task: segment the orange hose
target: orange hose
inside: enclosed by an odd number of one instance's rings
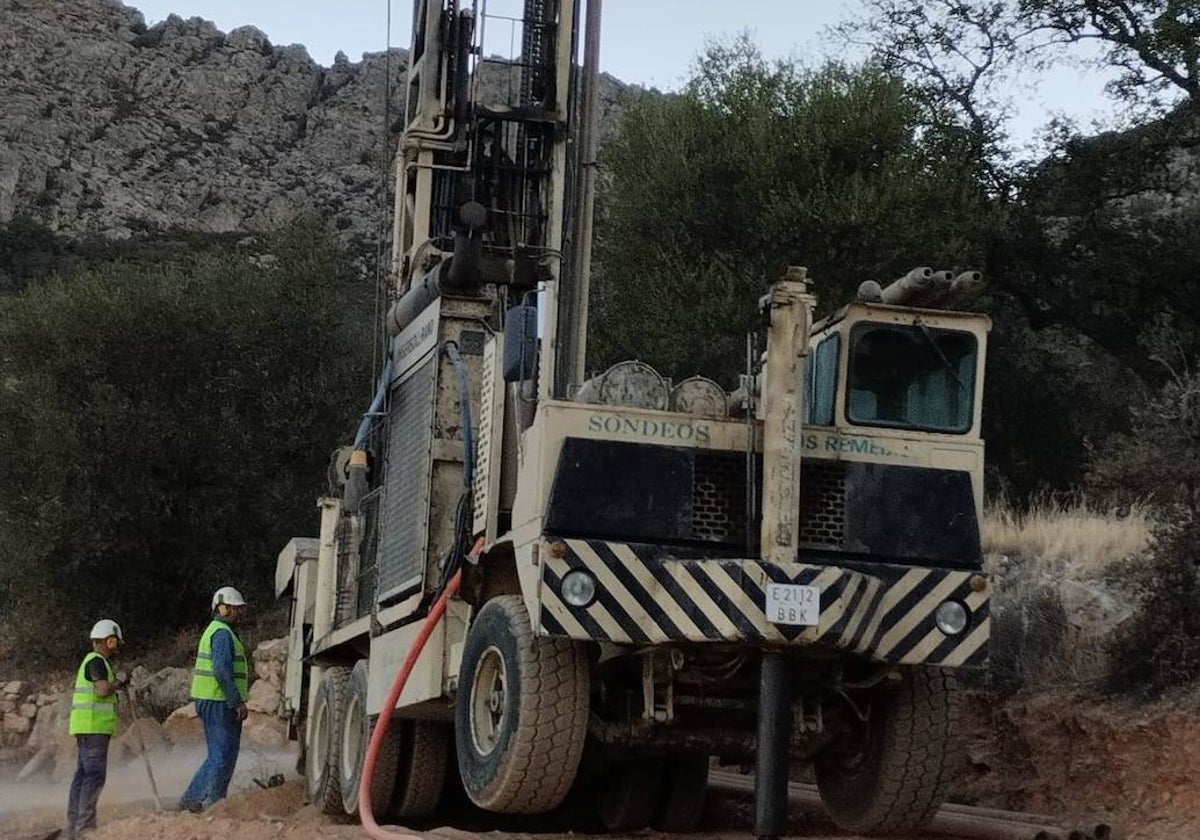
[[[358,796],[359,816],[362,827],[367,835],[375,840],[422,840],[417,836],[390,831],[378,825],[373,814],[371,794],[371,784],[380,748],[392,719],[396,705],[413,668],[432,632],[445,614],[448,600],[457,592],[461,584],[462,572],[460,568],[451,579],[429,613],[419,634],[399,671],[381,711],[366,752]],[[477,557],[484,545],[484,538],[479,538],[469,556]]]

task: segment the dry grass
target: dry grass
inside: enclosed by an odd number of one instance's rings
[[[1121,511],[1096,509],[1084,501],[1063,502],[1044,500],[1035,503],[1025,512],[1019,512],[1003,502],[989,506],[984,514],[982,540],[985,552],[1030,558],[1061,559],[1079,567],[1099,569],[1111,563],[1144,552],[1150,544],[1155,522],[1148,507],[1135,505]]]

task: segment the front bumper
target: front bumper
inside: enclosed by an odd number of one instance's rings
[[[813,646],[857,655],[880,662],[978,668],[987,662],[990,627],[990,582],[980,572],[878,564],[867,572],[834,566],[735,559],[680,559],[662,546],[550,537],[540,547],[542,562],[539,632],[544,635],[639,645],[685,642],[742,642],[765,646]],[[804,627],[771,623],[765,612],[767,583],[812,584],[820,589],[820,615],[817,625]],[[585,607],[572,607],[560,595],[562,576],[573,569],[587,570],[596,580],[597,596]],[[957,600],[968,608],[971,618],[964,633],[948,637],[934,624],[935,609],[946,600]]]

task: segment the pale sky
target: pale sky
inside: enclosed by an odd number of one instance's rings
[[[827,57],[849,58],[821,40],[822,29],[837,22],[858,6],[854,0],[604,0],[601,69],[626,82],[668,90],[677,89],[707,37],[722,38],[748,29],[767,57],[796,57],[813,67]],[[142,11],[150,25],[174,13],[186,17],[198,16],[213,21],[224,32],[249,23],[264,31],[274,45],[303,44],[316,61],[328,67],[339,49],[356,62],[363,52],[381,52],[387,44],[387,0],[125,0]],[[1034,87],[1013,92],[1018,111],[1010,128],[1018,146],[1031,140],[1054,113],[1062,112],[1076,119],[1085,132],[1093,118],[1109,120],[1114,108],[1102,95],[1103,78],[1063,67],[1039,79]],[[391,44],[407,48],[411,31],[411,4],[406,0],[392,0]],[[519,14],[522,0],[489,0],[489,14]],[[495,31],[485,42],[486,51],[507,54],[507,36]]]

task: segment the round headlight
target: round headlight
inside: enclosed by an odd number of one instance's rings
[[[561,584],[561,595],[567,604],[574,607],[586,607],[594,600],[596,592],[596,584],[594,578],[586,572],[581,570],[575,570],[567,573],[563,578]]]
[[[969,623],[969,613],[966,607],[958,601],[944,601],[937,609],[935,613],[935,623],[939,630],[948,636],[957,636],[965,631]]]

